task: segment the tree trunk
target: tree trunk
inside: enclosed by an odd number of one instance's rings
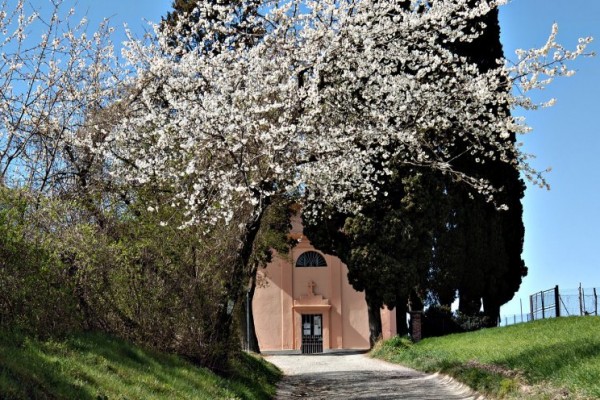
[[[369,327],[370,333],[369,340],[370,346],[372,349],[376,342],[382,338],[382,330],[381,309],[382,305],[378,301],[374,301],[374,296],[370,295],[369,291],[365,291],[365,295],[367,306]]]
[[[488,297],[484,297],[483,302],[484,309],[484,313],[487,318],[486,325],[488,327],[494,327],[498,326],[500,315],[500,305],[498,305],[496,301],[494,301]]]
[[[459,311],[463,314],[469,316],[474,316],[480,313],[481,307],[481,298],[477,296],[473,296],[466,293],[462,293],[459,289]]]
[[[225,284],[224,293],[219,302],[220,309],[216,316],[214,330],[212,339],[214,344],[214,349],[207,356],[206,365],[213,370],[218,371],[227,372],[229,355],[232,348],[230,347],[231,339],[235,334],[232,330],[234,310],[237,306],[239,313],[240,304],[245,296],[244,287],[245,276],[244,272],[248,267],[255,242],[267,204],[263,204],[262,208],[258,214],[250,221],[246,225],[245,231],[240,239],[241,246],[238,253],[239,259],[232,266],[232,270],[229,276],[229,281]]]
[[[242,302],[242,307],[238,307],[238,314],[240,330],[240,337],[243,350],[244,349],[256,353],[260,353],[260,349],[257,338],[254,321],[252,305],[256,287],[256,278],[257,268],[253,268],[252,275],[249,289]]]
[[[395,308],[396,312],[396,319],[397,335],[402,336],[407,336],[409,332],[407,323],[408,303],[408,297],[399,297]]]

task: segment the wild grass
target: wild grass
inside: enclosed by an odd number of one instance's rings
[[[581,399],[600,399],[600,317],[587,316],[551,319],[499,328],[486,329],[475,332],[426,339],[414,344],[407,340],[396,337],[378,345],[372,352],[373,356],[428,372],[440,372],[451,375],[480,392],[500,398],[552,399],[556,398]]]
[[[227,378],[218,376],[206,369],[194,365],[178,357],[142,349],[120,340],[101,334],[88,334],[76,336],[63,340],[41,341],[8,333],[0,333],[0,399],[79,399],[83,400],[122,399],[271,399],[275,392],[275,385],[281,373],[273,366],[256,357],[243,354],[232,363],[233,374]]]

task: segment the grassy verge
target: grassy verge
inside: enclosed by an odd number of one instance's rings
[[[404,339],[394,338],[380,344],[372,351],[372,356],[428,372],[441,372],[452,376],[480,392],[497,398],[542,399],[600,399],[600,317],[569,317],[539,321],[500,328],[486,329],[476,332],[426,339],[416,344]]]
[[[42,341],[19,337],[14,334],[0,333],[0,399],[176,399],[271,399],[275,392],[275,385],[281,373],[273,366],[258,358],[244,354],[232,364],[236,373],[226,379],[174,356],[149,351],[101,334],[86,334],[59,341]]]

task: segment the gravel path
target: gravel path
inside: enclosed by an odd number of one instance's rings
[[[296,355],[272,355],[265,358],[279,367],[285,375],[278,386],[277,399],[283,400],[292,399],[356,399],[418,399],[423,400],[432,399],[455,400],[478,399],[475,395],[467,388],[446,377],[425,374],[405,367],[370,358],[363,354],[349,354]]]

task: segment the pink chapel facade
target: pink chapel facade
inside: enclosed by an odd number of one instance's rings
[[[297,216],[292,218],[291,236],[300,241],[288,255],[276,255],[264,270],[259,271],[258,284],[253,301],[253,312],[257,338],[262,352],[276,352],[280,351],[304,353],[316,353],[341,350],[361,350],[369,348],[369,332],[367,308],[364,293],[355,291],[347,280],[347,266],[337,257],[321,253],[312,246],[307,238],[303,236],[301,219]],[[381,309],[384,339],[394,336],[396,332],[395,310]]]

